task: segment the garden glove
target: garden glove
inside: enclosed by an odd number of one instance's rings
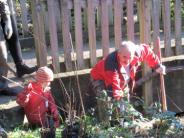
[[[156,72],[164,75],[166,74],[166,67],[164,65],[160,64],[160,67],[156,69]]]
[[[116,100],[120,101],[119,100],[124,97],[124,92],[122,90],[118,91],[119,90],[115,91],[113,96]]]
[[[9,39],[11,38],[13,31],[11,23],[10,15],[7,15],[7,20],[5,22],[5,28],[4,29],[6,38]]]

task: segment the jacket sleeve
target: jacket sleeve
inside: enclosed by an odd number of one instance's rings
[[[148,46],[150,45],[143,44],[141,46],[140,44],[140,49],[141,55],[140,60],[142,61],[146,61],[144,62],[148,63],[149,66],[154,69],[158,67],[160,63],[158,56],[155,54],[154,53],[150,47]]]
[[[19,93],[16,98],[16,102],[21,106],[24,107],[28,104],[30,95],[30,91],[32,91],[32,85],[31,84],[27,84],[29,85],[25,87],[22,92]]]
[[[53,97],[50,91],[49,93],[49,99],[48,97],[49,103],[49,107],[51,114],[53,117],[54,122],[54,126],[57,128],[60,126],[59,115],[55,102]]]
[[[120,80],[119,75],[117,71],[113,72],[110,71],[106,72],[107,77],[106,75],[107,79],[108,77],[107,82],[108,84],[107,85],[108,89],[111,89],[113,93],[113,97],[117,100],[119,100],[123,95],[123,91],[120,84]]]

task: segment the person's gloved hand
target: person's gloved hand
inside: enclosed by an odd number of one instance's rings
[[[13,31],[10,17],[8,14],[7,19],[5,22],[5,29],[4,27],[5,34],[7,39],[10,39],[12,35]]]
[[[161,64],[160,67],[159,66],[156,70],[156,72],[164,75],[166,74],[166,67],[165,66]]]
[[[115,91],[114,94],[115,95],[113,95],[116,100],[119,100],[124,97],[124,94],[122,90],[118,91]]]

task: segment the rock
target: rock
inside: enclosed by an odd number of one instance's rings
[[[22,108],[16,103],[15,98],[17,97],[13,96],[0,96],[0,125],[6,130],[10,130],[23,123],[24,117],[24,113],[23,108]]]

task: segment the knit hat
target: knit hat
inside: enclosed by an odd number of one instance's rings
[[[51,69],[45,66],[44,67],[40,67],[36,73],[36,76],[35,77],[37,81],[42,82],[48,82],[53,81],[54,77],[53,73]]]

